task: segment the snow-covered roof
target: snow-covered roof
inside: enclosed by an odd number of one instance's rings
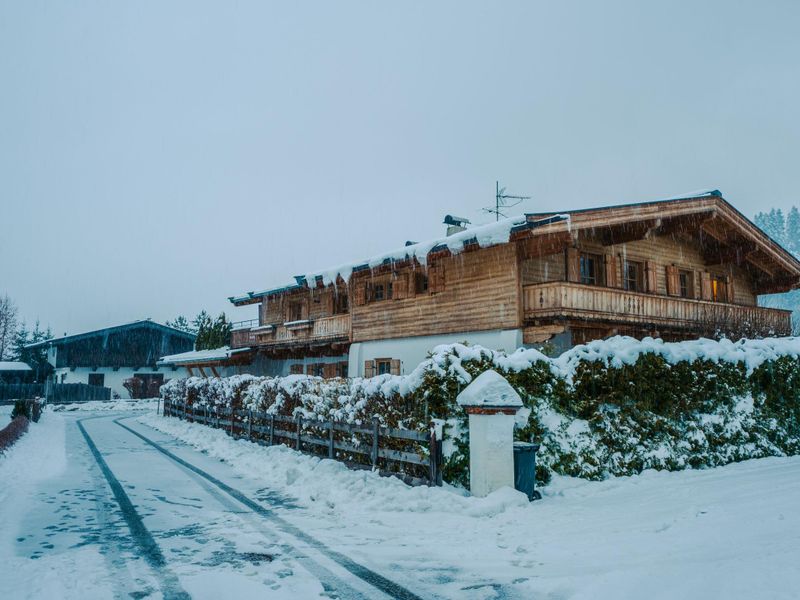
[[[0,361],[0,371],[32,371],[31,367],[27,363],[18,361]]]
[[[492,223],[470,228],[452,235],[406,245],[391,251],[365,259],[297,276],[294,282],[256,292],[249,292],[245,295],[228,298],[232,303],[236,304],[264,296],[309,286],[313,287],[319,282],[326,286],[335,283],[340,276],[346,283],[354,272],[396,262],[414,259],[421,264],[426,264],[428,254],[434,251],[448,250],[453,254],[459,254],[466,246],[477,245],[483,248],[508,242],[513,232],[548,225],[554,222],[568,220],[569,215],[551,215],[541,220],[531,220],[523,214]]]
[[[457,397],[458,406],[468,407],[468,406],[508,408],[520,408],[524,405],[519,395],[503,376],[493,370],[487,370],[472,381]]]
[[[123,324],[86,332],[58,337],[47,340],[26,345],[25,348],[34,348],[44,346],[59,345],[66,342],[70,342],[89,337],[117,332],[122,330],[141,327],[149,327],[175,335],[192,339],[196,337],[194,334],[166,325],[155,322],[149,319],[138,320]]]
[[[417,243],[413,243],[373,257],[294,277],[294,281],[283,285],[245,294],[237,297],[229,297],[229,301],[236,305],[252,303],[265,296],[316,286],[320,283],[327,286],[336,282],[340,276],[347,283],[354,272],[407,260],[415,260],[422,265],[426,264],[429,253],[441,250],[448,250],[453,254],[460,253],[467,246],[487,247],[509,242],[513,233],[528,230],[546,233],[592,226],[588,221],[595,215],[610,211],[618,214],[616,221],[621,222],[636,220],[641,216],[622,209],[640,206],[642,211],[648,211],[656,217],[664,204],[686,205],[685,211],[698,211],[697,207],[692,205],[692,201],[704,202],[703,210],[723,210],[726,214],[731,213],[731,223],[746,230],[746,234],[775,247],[765,249],[775,254],[793,275],[800,270],[800,263],[724,200],[721,192],[716,189],[704,189],[655,200],[564,211],[560,213],[529,213],[470,228],[452,235]]]
[[[249,348],[238,348],[233,350],[226,346],[215,349],[198,350],[172,355],[162,357],[157,364],[184,364],[206,362],[212,362],[225,360],[236,354],[249,351]]]

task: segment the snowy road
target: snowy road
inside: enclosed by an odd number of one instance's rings
[[[50,581],[18,581],[14,587],[24,593],[21,597],[80,597],[253,598],[267,595],[271,598],[419,598],[413,592],[325,546],[281,518],[273,509],[290,510],[292,505],[266,490],[252,499],[219,477],[235,480],[227,467],[157,432],[116,415],[65,417],[62,430],[67,450],[67,467],[59,476],[38,480],[28,505],[19,511],[20,525],[14,544],[18,562],[23,558],[40,560],[61,573]],[[23,569],[16,577],[30,577],[30,569]],[[2,581],[15,577],[15,572],[3,573]]]
[[[656,473],[595,483],[560,477],[544,491],[544,500],[531,504],[513,490],[502,490],[484,499],[465,497],[453,489],[408,487],[397,480],[347,468],[278,446],[267,448],[228,438],[223,432],[151,414],[84,412],[48,413],[0,462],[0,597],[19,598],[351,598],[443,598],[463,600],[624,599],[795,599],[800,591],[800,457],[753,460],[706,471]]]

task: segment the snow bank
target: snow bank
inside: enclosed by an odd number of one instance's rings
[[[197,449],[231,465],[238,474],[263,483],[265,487],[287,492],[307,506],[321,505],[327,511],[349,506],[356,510],[377,510],[395,512],[437,512],[482,517],[495,515],[511,507],[523,507],[529,504],[526,495],[509,488],[501,489],[484,498],[473,498],[460,489],[449,486],[439,487],[409,486],[394,477],[383,477],[372,471],[348,469],[343,463],[300,453],[281,445],[266,447],[243,440],[234,440],[222,431],[168,417],[145,415],[136,419],[141,423],[173,436]]]
[[[160,401],[159,397],[150,399],[130,400],[92,401],[82,403],[62,404],[56,404],[50,405],[53,412],[64,412],[85,411],[90,412],[113,411],[156,411]]]

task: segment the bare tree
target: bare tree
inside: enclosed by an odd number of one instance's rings
[[[0,360],[4,360],[10,357],[14,335],[17,328],[17,307],[8,295],[0,296]]]

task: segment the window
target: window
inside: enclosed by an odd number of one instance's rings
[[[345,361],[337,363],[336,368],[336,376],[342,378],[348,378],[348,362]]]
[[[391,299],[393,290],[391,281],[387,281],[385,282],[377,283],[373,284],[372,291],[373,289],[372,298],[373,301],[381,301]]]
[[[594,254],[580,253],[580,283],[587,285],[598,285],[600,281],[599,273],[600,257]]]
[[[303,372],[303,365],[301,364],[292,364],[290,367],[290,374],[302,374]]]
[[[642,271],[643,273],[642,262],[625,261],[624,279],[625,289],[634,292],[639,292],[643,290],[642,279]]]
[[[316,363],[307,365],[306,372],[309,376],[310,375],[317,377],[324,377],[324,363]]]
[[[333,310],[334,314],[344,314],[348,313],[349,309],[348,304],[348,298],[347,293],[341,292],[335,294],[334,299],[334,303]]]
[[[417,272],[414,279],[415,287],[415,292],[418,294],[427,294],[429,285],[428,275],[421,272]]]
[[[100,373],[88,373],[88,385],[103,387],[104,385],[104,374]]]
[[[289,322],[302,320],[303,316],[303,307],[302,302],[293,302],[289,304],[288,317]]]
[[[391,372],[391,359],[375,359],[375,370],[377,375],[390,374]]]
[[[713,276],[711,282],[712,301],[717,302],[725,302],[727,297],[726,286],[724,278],[716,276]]]
[[[679,293],[681,298],[695,298],[694,289],[694,275],[692,271],[681,270],[678,275],[679,279]]]

